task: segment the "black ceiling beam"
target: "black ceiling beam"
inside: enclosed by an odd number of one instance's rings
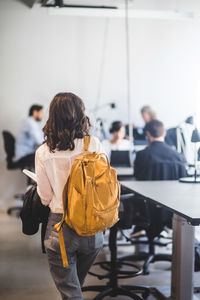
[[[67,5],[63,4],[65,5],[60,6],[59,7],[63,7],[65,8],[69,7],[74,8],[90,8],[105,9],[116,9],[119,7],[113,6],[100,6],[84,5]],[[51,4],[47,4],[43,5],[45,4],[41,5],[44,7],[57,7],[59,6],[57,5]]]
[[[63,0],[55,0],[55,4],[50,4],[46,3],[49,1],[45,0],[47,1],[43,1],[42,6],[45,7],[54,7],[71,8],[88,8],[105,9],[116,9],[119,7],[113,6],[103,6],[95,5],[97,6],[93,5],[73,5],[65,4],[64,5]]]

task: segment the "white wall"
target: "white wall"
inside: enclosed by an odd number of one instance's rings
[[[7,129],[17,134],[21,119],[26,116],[29,107],[33,102],[44,104],[46,110],[51,99],[58,91],[72,91],[83,98],[88,110],[92,109],[96,103],[102,57],[104,30],[106,22],[105,18],[70,17],[62,16],[50,16],[46,8],[42,8],[37,4],[32,10],[16,0],[0,1],[0,106],[0,129]],[[169,127],[175,125],[194,112],[194,104],[197,83],[199,79],[200,61],[200,21],[172,21],[134,19],[130,21],[131,73],[131,93],[132,97],[131,110],[132,121],[136,124],[142,125],[139,109],[145,104],[151,104],[158,113],[158,117]],[[127,120],[125,48],[125,38],[124,19],[109,19],[105,58],[105,66],[100,100],[99,104],[116,101],[118,108],[114,111],[107,109],[101,111],[100,115],[107,120],[107,127],[113,119]],[[2,185],[5,187],[11,172],[6,172],[5,164],[1,162],[5,159],[3,148],[2,139],[0,139],[0,152]],[[0,200],[5,194],[5,189],[1,187]],[[24,179],[21,174],[19,185]]]

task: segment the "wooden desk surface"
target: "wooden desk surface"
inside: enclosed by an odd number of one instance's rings
[[[200,184],[190,183],[181,183],[178,181],[123,181],[121,184],[130,190],[135,192],[143,196],[153,202],[161,206],[166,208],[174,213],[183,217],[195,225],[200,225]]]

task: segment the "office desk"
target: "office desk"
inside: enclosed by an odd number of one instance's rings
[[[171,297],[167,299],[176,300],[195,300],[196,297],[193,294],[193,284],[194,262],[194,226],[200,224],[200,184],[179,183],[178,181],[126,181],[122,183],[124,187],[131,191],[139,194],[144,197],[145,201],[149,201],[161,207],[164,207],[174,213],[173,220],[173,249],[172,268],[171,291]]]
[[[133,176],[133,167],[115,167],[116,172],[117,170],[117,175],[120,176]]]

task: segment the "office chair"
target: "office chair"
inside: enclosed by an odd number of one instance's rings
[[[158,261],[166,261],[171,262],[172,256],[168,254],[160,254],[155,253],[155,246],[165,247],[173,241],[169,239],[164,242],[159,241],[161,231],[163,230],[164,226],[171,227],[172,214],[166,210],[162,208],[157,208],[156,205],[150,204],[148,203],[148,199],[143,199],[146,203],[144,203],[145,208],[145,213],[149,220],[149,227],[145,228],[147,241],[139,241],[138,238],[130,238],[126,237],[127,241],[130,241],[133,245],[138,244],[147,244],[149,248],[148,253],[140,253],[137,255],[132,255],[121,258],[120,260],[125,261],[133,261],[144,260],[143,270],[143,274],[145,275],[149,274],[149,264]],[[181,163],[167,162],[158,162],[150,165],[146,171],[144,180],[177,180],[182,177],[185,177],[187,174],[185,166]],[[142,197],[139,195],[135,195],[136,199]]]
[[[166,238],[162,237],[162,241],[160,241],[161,235],[160,237],[159,230],[155,232],[152,230],[152,226],[151,225],[145,229],[146,231],[146,235],[144,235],[134,238],[126,236],[122,230],[122,236],[124,236],[127,242],[131,242],[132,245],[147,245],[148,247],[148,252],[140,252],[140,253],[127,256],[123,257],[120,258],[119,261],[144,261],[143,268],[143,274],[147,276],[150,272],[149,271],[149,267],[150,263],[153,263],[159,261],[166,261],[171,262],[172,260],[172,255],[163,253],[165,254],[156,253],[155,248],[157,246],[162,247],[166,247],[173,242],[171,238]],[[152,207],[152,211],[155,209],[155,211],[159,209],[160,208],[154,207]],[[159,212],[162,216],[162,214],[164,210],[161,208]],[[152,212],[152,216],[152,217],[156,215],[156,214]],[[158,227],[162,225],[163,228],[165,226],[157,223],[158,224]],[[149,205],[146,202],[145,205]],[[151,223],[151,220],[149,220],[149,223]],[[145,200],[143,201],[149,201],[147,200],[143,199]]]
[[[32,155],[29,155],[22,158],[16,161],[14,161],[15,151],[15,139],[11,133],[7,131],[3,131],[2,134],[3,135],[4,147],[6,153],[7,169],[10,170],[14,170],[19,169],[23,170],[25,168],[31,169],[33,166],[33,162]],[[16,212],[18,216],[22,208],[19,206],[16,206],[8,208],[7,212],[10,216],[13,212]],[[15,195],[14,197],[23,201],[23,194],[17,194],[19,195]]]
[[[120,295],[128,296],[133,299],[137,300],[141,300],[145,299],[149,296],[150,292],[150,288],[145,286],[137,285],[118,285],[118,279],[132,278],[138,276],[142,274],[142,270],[137,266],[132,263],[122,262],[117,259],[117,233],[120,228],[126,227],[130,228],[132,222],[131,220],[127,222],[127,214],[125,214],[125,211],[122,206],[119,211],[120,221],[116,224],[110,229],[109,240],[109,246],[111,257],[111,262],[106,261],[95,263],[94,266],[99,266],[103,269],[106,270],[106,274],[98,274],[91,271],[88,273],[94,276],[101,280],[104,279],[108,279],[107,285],[103,285],[87,286],[82,288],[82,291],[94,291],[101,292],[93,300],[98,300],[102,299],[107,296],[111,296],[114,297]],[[133,194],[125,194],[120,197],[121,202],[130,200],[130,203],[132,203]],[[123,267],[129,267],[125,269]],[[129,214],[131,217],[132,218],[131,214]]]

